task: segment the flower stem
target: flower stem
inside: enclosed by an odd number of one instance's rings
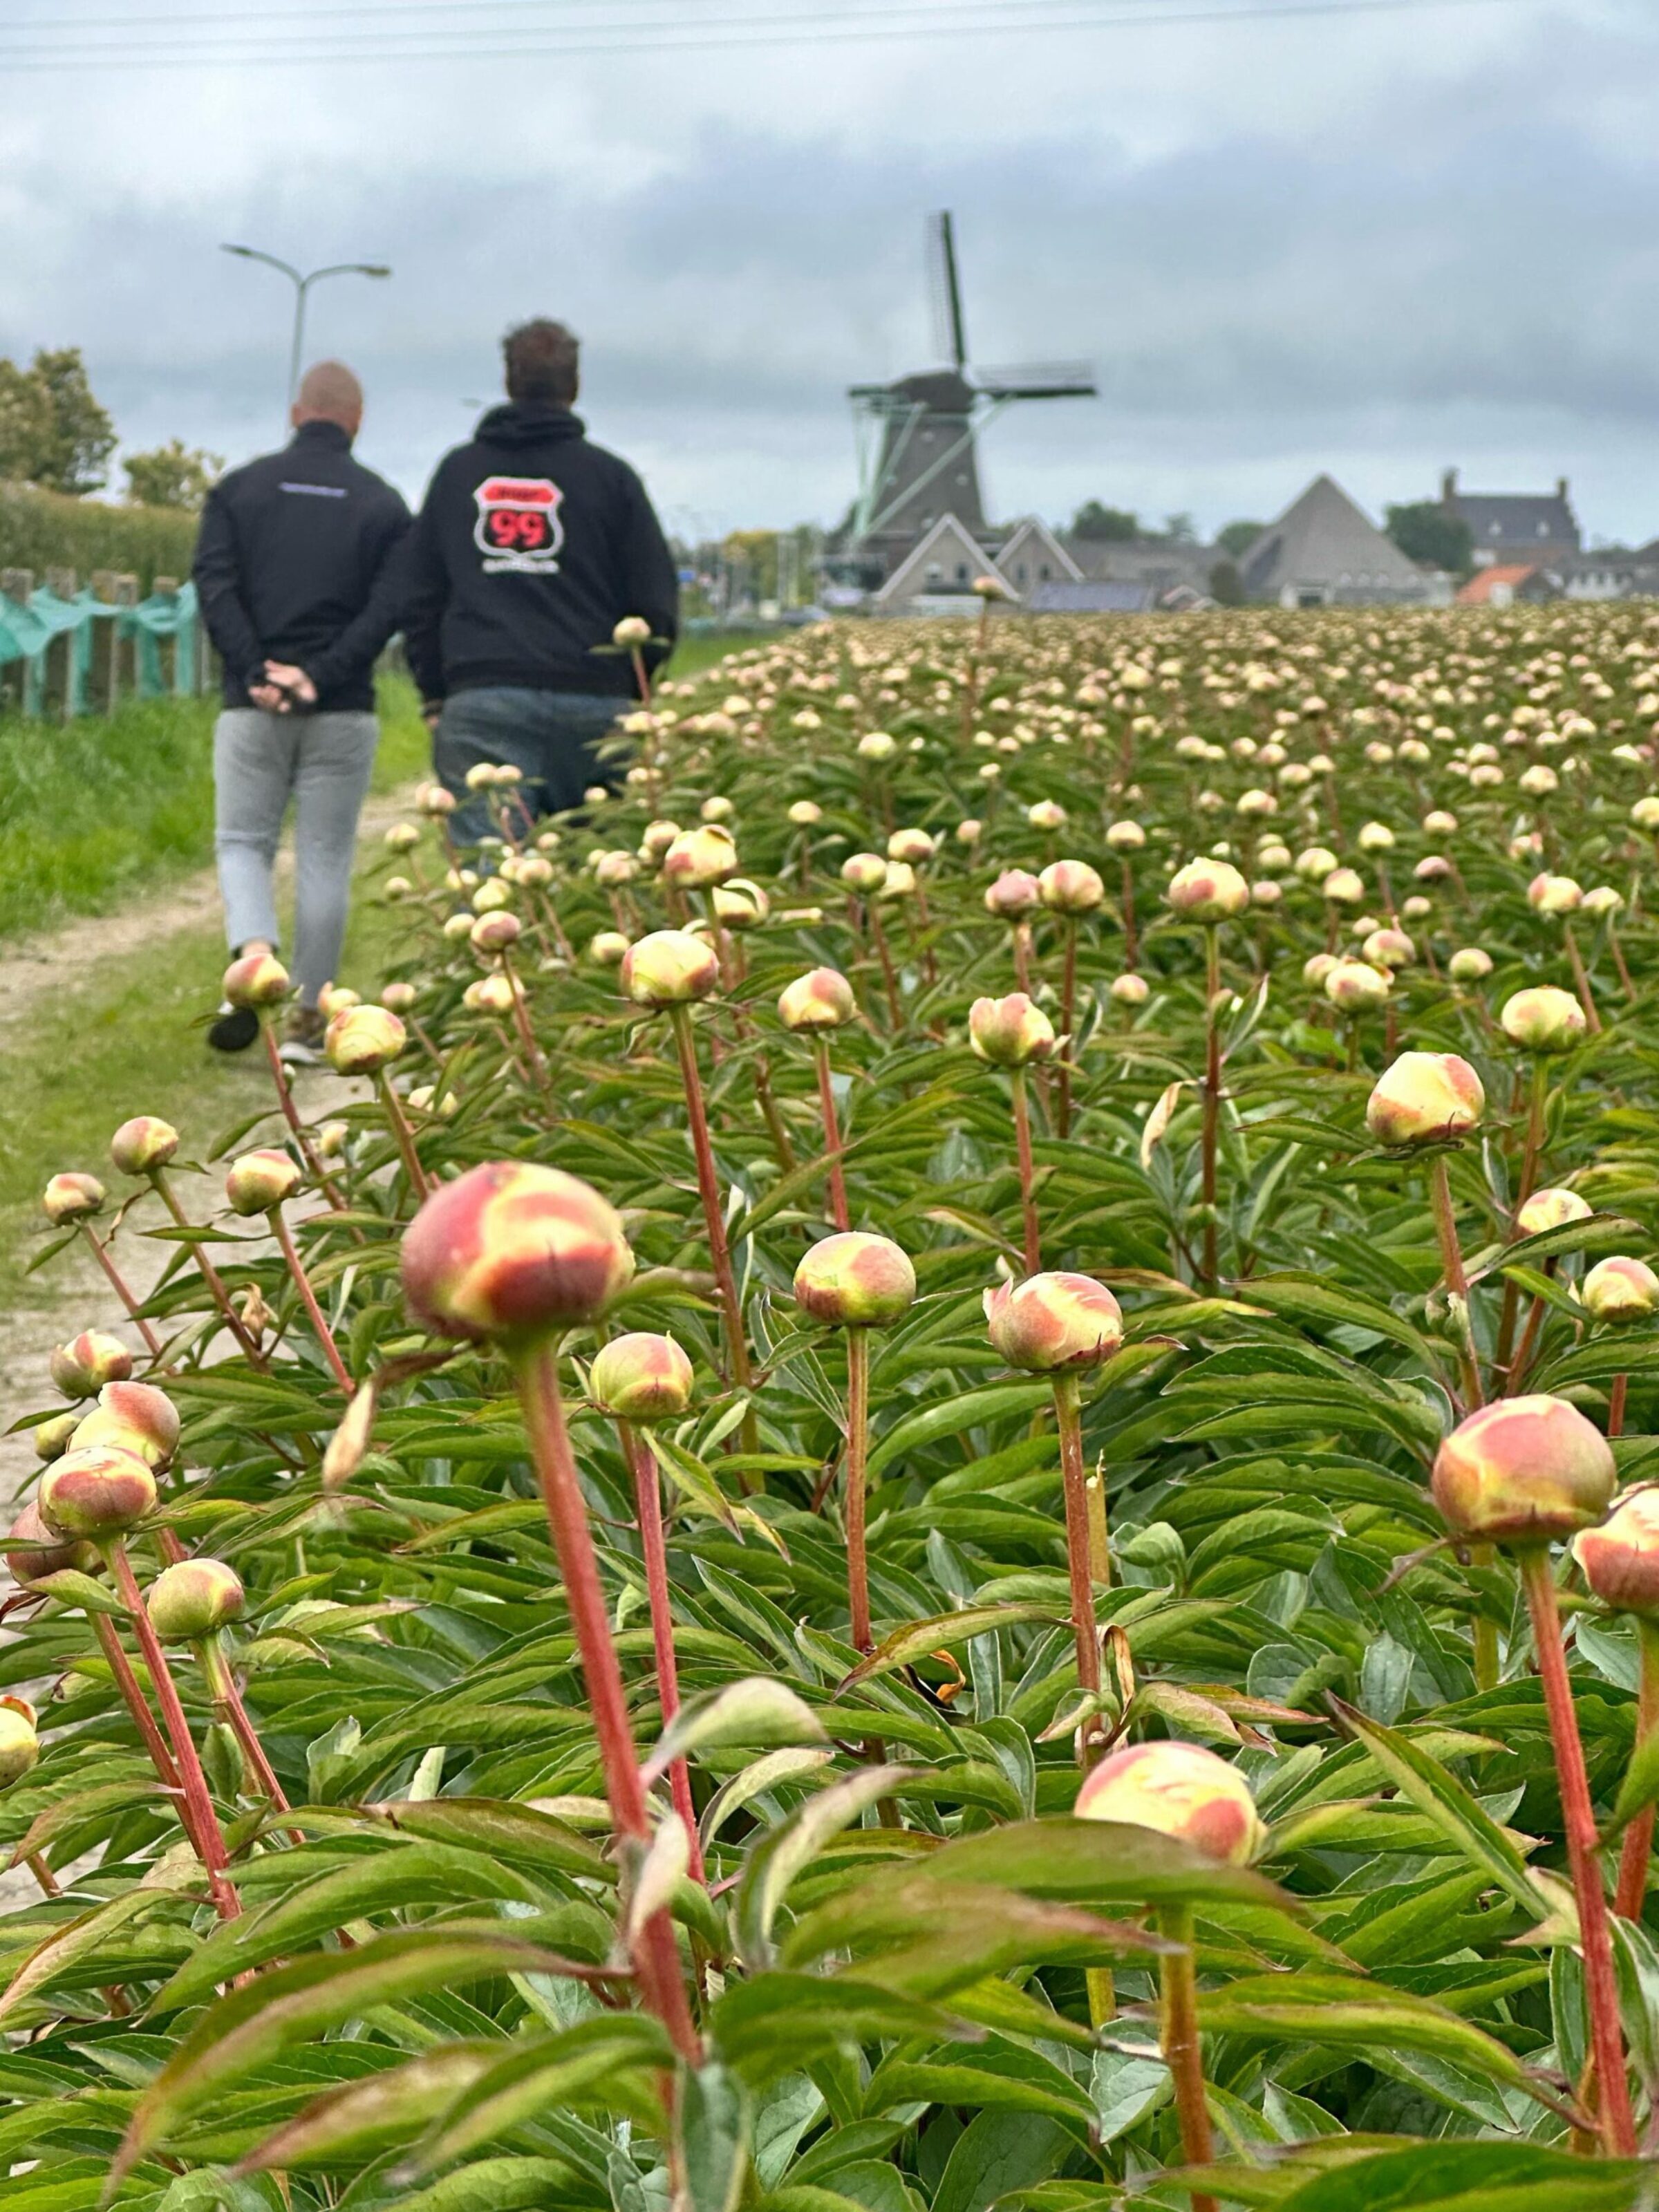
[[[1065,920],[1065,945],[1062,975],[1061,1009],[1061,1055],[1059,1067],[1054,1134],[1062,1140],[1069,1135],[1070,1123],[1077,964],[1077,924],[1075,917],[1068,915]]]
[[[618,1434],[632,1478],[647,1590],[660,1707],[665,1729],[681,1710],[659,1472],[647,1443],[626,1422],[617,1421]],[[672,1761],[669,1769],[671,1796],[687,1834],[690,1873],[699,1882],[705,1877],[687,1760],[683,1758]]]
[[[707,1237],[722,1313],[731,1381],[736,1389],[746,1393],[751,1389],[751,1372],[743,1316],[735,1281],[702,1086],[693,1027],[689,1008],[682,1003],[668,1009],[678,1049]]]
[[[562,1406],[555,1346],[549,1338],[537,1338],[519,1348],[514,1362],[517,1382],[589,1700],[612,1820],[618,1836],[642,1850],[649,1844],[648,1815],[617,1654]],[[647,1916],[635,1938],[635,1966],[641,1994],[687,2061],[696,2063],[699,2043],[690,2016],[673,1930],[665,1908]]]
[[[1198,2029],[1192,1907],[1184,1904],[1161,1907],[1158,1916],[1160,1934],[1182,1948],[1159,1958],[1162,2052],[1171,2074],[1184,2161],[1190,2166],[1206,2166],[1213,2158],[1213,2139],[1207,2110],[1201,2048]],[[1190,2197],[1194,2212],[1216,2212],[1215,2198],[1196,2192]]]
[[[873,1648],[868,1590],[866,1539],[866,1512],[870,1346],[867,1330],[854,1327],[846,1331],[848,1358],[848,1407],[843,1515],[848,1559],[848,1587],[852,1642],[862,1656]]]
[[[217,1715],[233,1730],[260,1790],[277,1812],[288,1812],[291,1808],[246,1707],[232,1668],[216,1632],[201,1640],[198,1650],[206,1684]]]
[[[223,1921],[237,1918],[242,1911],[240,1899],[228,1872],[228,1858],[210,1796],[173,1674],[161,1644],[150,1624],[141,1592],[123,1543],[118,1537],[106,1546],[106,1557],[148,1669],[170,1741],[185,1804],[189,1807],[191,1842],[205,1869],[216,1910]]]
[[[313,1290],[280,1206],[272,1206],[267,1217],[293,1282],[307,1314],[314,1333],[339,1385],[349,1397],[355,1395],[356,1384],[339,1352],[334,1339]]]
[[[421,1164],[413,1133],[394,1087],[384,1071],[380,1071],[375,1079],[382,1105],[416,1204],[424,1203],[432,1188]],[[520,1005],[515,989],[514,1006]]]
[[[1077,1375],[1062,1371],[1053,1377],[1053,1392],[1060,1445],[1067,1545],[1071,1613],[1079,1685],[1085,1692],[1097,1692],[1101,1686],[1100,1659],[1091,1562],[1089,1497],[1083,1455],[1079,1385]],[[1085,1724],[1085,1745],[1096,1727],[1092,1721]]]
[[[308,1134],[299,1116],[286,1071],[279,1054],[273,1023],[262,1018],[261,1030],[269,1063],[282,1111],[310,1175],[319,1188],[332,1211],[344,1211],[343,1202],[336,1187],[325,1174]]]
[[[1036,1274],[1042,1267],[1040,1224],[1036,1202],[1026,1071],[1022,1066],[1010,1070],[1013,1115],[1023,1219],[1023,1253],[1025,1274]]]
[[[1603,1025],[1595,1002],[1588,974],[1570,920],[1563,924],[1564,939],[1577,991],[1590,1034],[1600,1034]]]
[[[164,1170],[156,1168],[150,1178],[177,1226],[190,1234],[191,1251],[206,1286],[232,1334],[252,1365],[263,1370],[267,1364],[234,1307],[228,1291],[206,1250],[204,1239],[190,1222]]]
[[[1205,1285],[1213,1288],[1218,1279],[1218,1230],[1215,1214],[1217,1194],[1217,1159],[1222,1066],[1218,1007],[1221,988],[1218,927],[1213,923],[1206,927],[1206,1061],[1201,1129],[1201,1199],[1205,1212],[1202,1249],[1202,1272]]]
[[[118,1269],[88,1222],[83,1218],[79,1225],[88,1244],[144,1341],[153,1358],[161,1358],[162,1346],[149,1323],[141,1316],[138,1306]]]
[[[1126,969],[1133,971],[1138,967],[1138,938],[1134,902],[1134,877],[1131,863],[1126,858],[1121,864],[1121,914],[1124,943],[1124,963]]]
[[[884,987],[892,1030],[896,1035],[903,1029],[903,1015],[897,980],[877,901],[872,896],[866,905],[871,935],[876,948],[883,972]]]
[[[1532,1625],[1559,1779],[1568,1856],[1577,1899],[1592,2048],[1600,2093],[1599,2130],[1607,2155],[1633,2157],[1636,2147],[1605,1893],[1597,1853],[1597,1832],[1571,1690],[1563,1650],[1555,1588],[1547,1547],[1534,1543],[1518,1550],[1517,1559]]]
[[[1656,1810],[1651,1803],[1627,1826],[1623,1841],[1613,1910],[1627,1919],[1639,1922],[1644,1908]],[[1637,1620],[1640,1665],[1636,1735],[1632,1756],[1659,1731],[1659,1624],[1639,1615]]]
[[[546,1097],[550,1092],[550,1077],[546,1060],[534,1035],[520,979],[505,949],[499,955],[501,969],[511,987],[513,1021],[535,1087]],[[411,1177],[422,1176],[416,1187],[422,1197],[424,1179],[416,1161],[411,1170]],[[404,1155],[406,1167],[410,1164],[411,1147]],[[388,1114],[394,1109],[388,1104]]]
[[[1430,1167],[1431,1196],[1440,1246],[1444,1286],[1455,1306],[1453,1318],[1462,1376],[1466,1412],[1473,1412],[1483,1403],[1480,1379],[1474,1353],[1468,1279],[1462,1256],[1444,1152],[1436,1152]]]
[[[112,1620],[105,1613],[92,1616],[95,1634],[114,1680],[160,1780],[167,1790],[181,1793],[180,1776],[120,1641]],[[191,1832],[189,1819],[185,1819],[186,1832]]]
[[[823,1126],[831,1217],[837,1230],[845,1232],[850,1226],[842,1158],[842,1139],[832,1080],[828,1037],[820,1033],[812,1041],[819,1100]]]

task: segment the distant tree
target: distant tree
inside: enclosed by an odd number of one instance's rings
[[[130,503],[199,512],[208,493],[225,467],[224,457],[198,449],[188,448],[176,437],[164,446],[126,457],[123,464],[127,483],[127,498]]]
[[[79,348],[37,350],[29,373],[45,391],[50,410],[50,427],[46,448],[32,474],[33,482],[76,497],[100,488],[106,479],[108,461],[118,441],[111,417],[94,395]]]
[[[39,470],[50,446],[53,426],[50,398],[40,379],[7,359],[0,358],[0,480],[39,481]]]
[[[1192,514],[1182,511],[1171,514],[1165,517],[1162,536],[1170,543],[1176,544],[1191,544],[1196,543],[1196,531]]]
[[[1251,520],[1237,520],[1228,523],[1217,534],[1215,542],[1218,549],[1232,560],[1237,560],[1251,544],[1266,526]]]
[[[1213,564],[1209,572],[1208,585],[1210,595],[1218,605],[1229,607],[1243,605],[1245,597],[1243,580],[1236,562],[1231,558],[1224,558]]]
[[[1109,507],[1092,499],[1080,507],[1073,518],[1070,532],[1079,538],[1096,542],[1122,542],[1134,539],[1139,533],[1139,518],[1133,512]]]
[[[1473,538],[1468,524],[1437,502],[1427,501],[1388,506],[1385,522],[1386,534],[1409,559],[1452,573],[1468,574],[1473,567]]]

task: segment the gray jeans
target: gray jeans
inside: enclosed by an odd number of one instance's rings
[[[295,908],[292,968],[303,1004],[314,1006],[324,986],[334,980],[345,932],[359,814],[368,785],[380,730],[374,713],[364,711],[279,715],[249,708],[222,711],[215,727],[216,848],[228,943],[233,950],[253,939],[280,942],[272,887],[273,866],[290,797],[295,807]]]

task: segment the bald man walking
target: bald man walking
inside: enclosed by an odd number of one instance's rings
[[[351,456],[364,405],[358,379],[340,362],[323,362],[307,372],[291,413],[295,435],[284,449],[232,471],[213,488],[204,507],[192,571],[207,630],[224,661],[223,707],[215,729],[216,844],[228,942],[234,954],[280,948],[271,872],[289,800],[295,809],[295,907],[291,967],[299,991],[280,1051],[289,1065],[316,1060],[324,1026],[319,994],[335,975],[343,939],[359,815],[379,738],[374,695],[374,664],[398,624],[398,592],[392,556],[410,524],[408,508],[398,492]],[[208,1040],[219,1051],[245,1050],[258,1036],[253,1014],[222,1006]]]

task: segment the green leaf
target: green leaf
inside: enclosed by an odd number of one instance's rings
[[[291,2168],[302,2169],[362,2162],[405,2142],[422,2129],[501,2056],[499,2045],[479,2041],[444,2045],[319,2096],[242,2157],[235,2171],[239,2173]]]
[[[1036,1621],[1054,1623],[1066,1620],[1066,1614],[1036,1602],[969,1606],[908,1624],[889,1634],[836,1686],[838,1695],[878,1675],[944,1649],[951,1648],[996,1630]]]
[[[1557,2151],[1521,2143],[1452,2142],[1413,2147],[1366,2156],[1306,2181],[1279,2202],[1280,2212],[1633,2212],[1649,2201],[1654,2170],[1645,2160],[1589,2161]]]
[[[612,2015],[586,2021],[558,2034],[510,2047],[488,2069],[464,2086],[431,2127],[401,2173],[412,2179],[510,2133],[531,2119],[579,2104],[623,2113],[649,2128],[660,2124],[663,2114],[653,2082],[673,2063],[672,2046],[659,2023],[641,2014]]]
[[[714,1748],[822,1744],[826,1739],[823,1726],[812,1709],[799,1695],[775,1678],[754,1677],[730,1684],[701,1698],[686,1701],[645,1764],[642,1778],[648,1788],[675,1760]]]
[[[735,1899],[734,1926],[740,1954],[753,1969],[771,1961],[771,1929],[792,1880],[815,1858],[826,1844],[902,1779],[908,1770],[893,1765],[869,1769],[831,1785],[806,1802],[779,1826],[765,1832],[749,1854]]]
[[[1052,1403],[1053,1388],[1046,1382],[1010,1382],[957,1395],[905,1415],[878,1439],[869,1454],[867,1473],[873,1480],[897,1460],[944,1438],[1012,1416],[1030,1415],[1039,1406]]]
[[[752,2115],[750,2100],[742,2081],[716,2062],[688,2070],[682,2080],[677,2123],[688,2212],[735,2212],[749,2166],[748,2146]]]

